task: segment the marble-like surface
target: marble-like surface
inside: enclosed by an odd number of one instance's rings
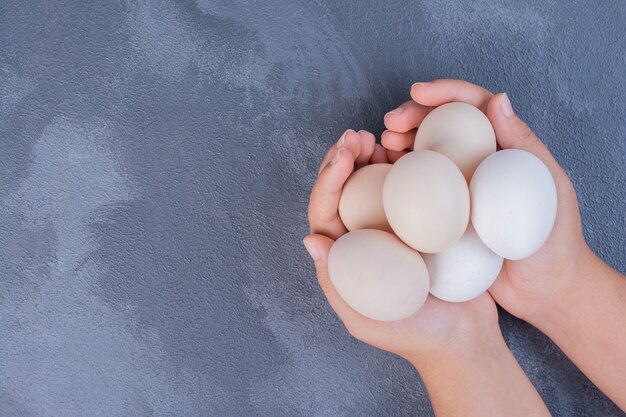
[[[516,108],[553,151],[578,190],[587,239],[609,264],[626,272],[626,4],[622,2],[493,1],[277,1],[6,1],[0,4],[0,416],[417,416],[432,414],[425,390],[414,371],[404,361],[350,339],[322,296],[300,239],[307,233],[306,212],[309,191],[324,151],[348,127],[382,132],[382,114],[407,99],[411,82],[441,77],[465,78],[495,91],[508,91]],[[529,326],[503,313],[501,321],[507,342],[556,416],[623,416],[547,338]]]

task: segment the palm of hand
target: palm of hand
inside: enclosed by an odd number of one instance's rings
[[[394,353],[406,358],[412,358],[421,354],[445,350],[463,349],[463,342],[475,331],[476,323],[497,323],[497,311],[494,300],[487,294],[465,303],[447,303],[430,295],[422,308],[415,314],[403,320],[392,322],[384,322],[373,320],[361,315],[348,306],[335,291],[329,278],[326,263],[328,252],[334,240],[347,232],[338,215],[338,205],[342,187],[354,168],[377,162],[393,162],[402,155],[387,151],[379,145],[375,145],[373,135],[367,132],[347,131],[340,141],[340,145],[333,145],[324,159],[318,179],[312,191],[309,209],[309,219],[313,236],[309,237],[321,251],[321,261],[316,261],[319,283],[333,308],[353,336],[369,344]]]
[[[466,342],[472,335],[479,324],[496,323],[498,318],[496,306],[493,298],[486,293],[477,298],[463,303],[451,303],[440,300],[430,294],[426,302],[418,312],[403,320],[389,323],[364,325],[355,335],[359,339],[374,346],[397,354],[408,359],[439,352],[446,351],[450,352],[463,350]]]
[[[548,239],[538,252],[528,258],[517,261],[505,260],[501,273],[495,284],[490,290],[495,299],[514,315],[521,318],[529,319],[538,314],[542,306],[549,304],[551,299],[572,286],[569,280],[576,275],[576,271],[581,269],[581,263],[588,259],[589,251],[584,240],[576,195],[570,181],[560,167],[556,166],[551,167],[556,184],[558,201],[556,222]]]
[[[382,142],[385,148],[375,144],[373,135],[366,132],[347,132],[341,141],[341,146],[334,145],[325,158],[317,182],[312,191],[309,209],[309,218],[313,235],[308,237],[322,252],[316,262],[320,284],[332,306],[352,334],[370,344],[406,357],[414,353],[458,344],[476,322],[498,320],[494,300],[517,317],[529,318],[544,302],[572,284],[565,279],[587,259],[588,250],[582,235],[576,195],[568,178],[548,150],[522,122],[511,127],[500,109],[503,102],[503,95],[495,96],[483,88],[458,80],[438,80],[427,85],[415,85],[411,93],[413,99],[385,116],[385,124],[389,130],[383,133]],[[420,311],[405,320],[388,323],[371,320],[355,312],[336,294],[328,276],[325,260],[333,240],[347,232],[338,215],[338,204],[342,186],[354,168],[368,163],[393,162],[411,149],[416,129],[431,109],[451,101],[459,101],[474,105],[485,112],[494,126],[499,143],[502,147],[523,149],[537,155],[550,170],[556,183],[558,204],[556,223],[548,241],[535,255],[520,261],[505,261],[500,275],[487,294],[468,302],[457,304],[446,303],[430,296]]]
[[[511,313],[521,318],[529,319],[559,293],[573,287],[570,281],[589,259],[591,253],[583,238],[580,216],[575,192],[567,176],[548,150],[525,124],[515,116],[503,114],[503,104],[509,103],[507,97],[501,94],[494,96],[483,88],[460,80],[437,80],[428,84],[414,85],[411,90],[412,100],[403,104],[400,112],[390,112],[385,117],[385,125],[390,130],[383,133],[382,142],[388,148],[398,152],[410,150],[415,136],[415,131],[431,108],[453,101],[465,102],[482,110],[490,120],[494,128],[499,145],[503,148],[516,148],[530,152],[543,161],[553,176],[557,190],[557,218],[553,229],[547,241],[539,251],[530,257],[519,261],[506,260],[498,278],[489,290],[495,301]]]

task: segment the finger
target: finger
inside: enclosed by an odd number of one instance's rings
[[[482,87],[461,80],[445,79],[441,79],[426,83],[416,83],[411,86],[411,96],[416,102],[425,106],[438,106],[450,102],[463,102],[474,106],[484,111],[488,102],[492,95],[492,93]]]
[[[503,149],[519,149],[527,151],[533,154],[541,160],[549,170],[556,185],[557,199],[557,217],[551,233],[545,245],[561,248],[563,241],[570,241],[572,237],[571,232],[580,233],[573,238],[583,240],[580,213],[576,193],[567,175],[548,149],[524,122],[515,115],[509,99],[506,94],[498,94],[490,100],[487,110],[487,116],[494,128],[497,140]],[[498,278],[501,282],[496,284],[492,291],[495,297],[504,297],[505,281]]]
[[[519,149],[527,151],[538,157],[548,168],[554,180],[557,190],[557,218],[553,230],[580,230],[580,216],[576,194],[569,178],[547,148],[524,122],[515,115],[510,102],[506,94],[498,94],[490,100],[487,110],[487,115],[494,128],[497,140],[503,149]]]
[[[511,148],[524,150],[534,154],[547,166],[556,180],[562,175],[565,175],[557,162],[553,157],[548,149],[525,123],[515,115],[507,95],[502,93],[493,97],[488,104],[487,111],[487,116],[493,125],[498,144],[504,149],[509,149]]]
[[[348,329],[353,329],[356,327],[363,326],[366,322],[371,326],[375,326],[375,322],[361,315],[354,310],[342,299],[333,286],[328,270],[328,254],[334,241],[324,236],[316,234],[312,234],[304,238],[303,242],[307,250],[314,261],[319,284],[330,305]]]
[[[354,164],[354,159],[351,153],[344,148],[340,147],[333,158],[322,171],[313,187],[311,194],[308,213],[309,221],[312,233],[322,234],[331,238],[335,239],[347,232],[338,214],[338,207],[343,185],[353,170]]]
[[[390,163],[394,163],[408,152],[406,151],[397,151],[387,150],[387,157]]]
[[[358,157],[361,151],[361,140],[358,133],[351,129],[347,129],[337,142],[329,150],[325,156],[319,169],[318,174],[323,170],[325,166],[329,163],[336,154],[339,147],[342,147],[350,151],[354,158]]]
[[[514,300],[516,300],[514,287],[512,287],[507,273],[506,268],[502,268],[497,278],[488,289],[489,293],[498,304],[510,306],[507,310],[512,314],[520,318],[518,310],[515,306]]]
[[[403,133],[416,128],[423,120],[432,109],[429,107],[424,106],[412,100],[402,104],[398,108],[387,113],[384,117],[384,123],[387,129],[391,130],[391,131]]]
[[[395,151],[410,150],[412,149],[414,144],[417,129],[413,129],[409,131],[404,133],[399,133],[394,131],[388,130],[384,131],[381,136],[381,142],[383,146],[389,150]]]
[[[379,144],[375,144],[375,149],[370,159],[370,163],[372,164],[379,163],[389,163],[389,161],[387,155],[387,151],[384,147]]]
[[[358,133],[360,140],[360,153],[356,159],[355,164],[359,167],[364,165],[368,163],[374,152],[376,143],[376,139],[374,135],[369,132],[361,129]]]

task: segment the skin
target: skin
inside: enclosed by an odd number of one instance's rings
[[[420,374],[427,388],[436,414],[440,416],[543,416],[549,413],[540,397],[505,344],[498,325],[496,304],[488,293],[464,303],[448,303],[430,296],[422,308],[412,316],[397,322],[381,322],[364,317],[347,305],[336,292],[328,276],[327,261],[330,248],[336,239],[347,232],[338,214],[338,205],[342,187],[353,170],[370,163],[394,161],[406,152],[402,149],[386,149],[376,144],[372,133],[349,130],[333,145],[324,158],[319,175],[311,194],[309,212],[311,234],[304,239],[305,245],[315,263],[319,283],[330,304],[344,324],[349,333],[361,341],[396,354],[408,360]],[[415,119],[420,110],[416,108]]]
[[[578,203],[575,191],[566,174],[545,146],[524,122],[515,115],[506,94],[493,95],[483,88],[457,80],[437,80],[431,83],[414,84],[411,89],[412,100],[400,106],[401,111],[392,111],[385,116],[385,123],[388,130],[383,136],[383,145],[400,153],[411,148],[414,131],[430,108],[451,101],[463,101],[483,110],[493,125],[499,145],[504,149],[511,148],[526,150],[540,158],[549,169],[556,183],[558,203],[556,222],[549,238],[540,250],[528,258],[517,261],[506,260],[500,275],[489,291],[495,301],[512,314],[534,325],[552,339],[589,379],[622,409],[626,411],[626,311],[626,280],[624,276],[600,260],[592,251],[584,240]]]

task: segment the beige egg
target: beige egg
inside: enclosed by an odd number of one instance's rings
[[[465,177],[467,182],[469,182],[477,166],[489,155],[496,151],[496,139],[494,130],[489,120],[480,110],[473,106],[465,103],[454,102],[445,104],[431,111],[421,123],[415,136],[414,150],[432,150],[440,153],[451,159],[459,168]]]
[[[379,230],[366,229],[350,232],[340,237],[332,246],[328,258],[328,271],[334,288],[348,305],[361,314],[374,320],[387,321],[401,320],[414,314],[426,301],[429,289],[429,281],[427,268],[420,254],[406,246],[394,235]]]
[[[450,159],[435,151],[424,150],[410,152],[399,159],[392,167],[387,175],[383,189],[383,203],[386,217],[395,234],[408,245],[421,252],[436,253],[443,251],[459,240],[466,230],[469,221],[470,205],[468,186],[462,173]]]
[[[361,229],[376,229],[392,232],[391,228],[385,216],[382,199],[384,182],[388,172],[391,168],[391,164],[380,163],[366,166],[354,172],[348,179],[343,188],[339,204],[339,214],[342,221],[349,231]]]

